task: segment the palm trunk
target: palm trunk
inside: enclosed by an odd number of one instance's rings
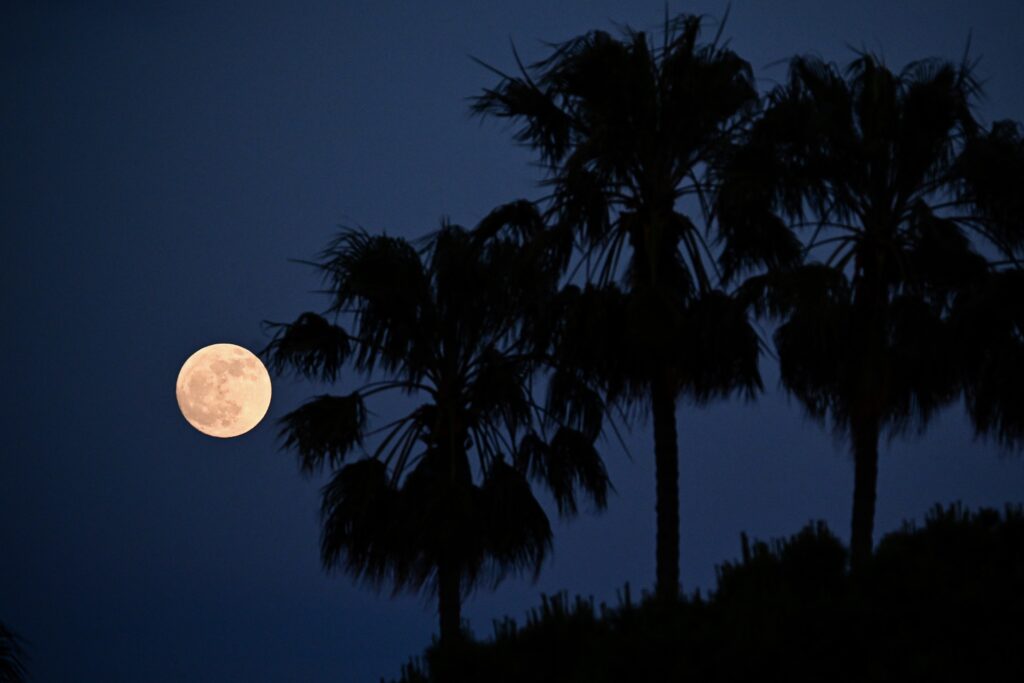
[[[459,574],[455,568],[448,563],[442,563],[438,568],[438,591],[440,630],[440,643],[443,650],[448,649],[461,639],[461,598]]]
[[[440,643],[442,651],[449,652],[461,638],[461,607],[460,564],[452,560],[454,547],[463,539],[451,537],[451,528],[457,529],[461,526],[462,514],[458,503],[471,480],[471,476],[466,451],[463,445],[465,436],[458,419],[459,413],[454,402],[447,399],[447,391],[441,390],[437,404],[445,409],[439,411],[441,421],[435,429],[440,436],[438,440],[447,450],[449,467],[446,499],[444,505],[452,522],[449,530],[445,532],[446,540],[437,566],[437,581],[440,629]],[[441,385],[448,386],[448,382]]]
[[[886,291],[879,275],[881,271],[877,246],[873,246],[859,262],[860,272],[855,286],[854,303],[855,332],[860,335],[857,344],[860,348],[860,388],[853,398],[854,411],[850,421],[851,438],[855,469],[854,494],[851,524],[851,568],[857,571],[871,555],[878,471],[879,407],[885,404],[881,397],[885,389],[882,374],[881,360],[884,356],[886,323],[884,318],[887,306]],[[872,235],[878,232],[877,228],[867,231]]]
[[[652,409],[654,425],[656,492],[656,595],[659,599],[670,600],[677,598],[679,593],[679,511],[678,460],[675,403],[675,396],[670,383],[665,377],[657,377],[652,384]]]
[[[855,474],[851,534],[851,566],[856,571],[871,556],[877,485],[879,428],[877,418],[871,417],[852,421],[851,426]]]

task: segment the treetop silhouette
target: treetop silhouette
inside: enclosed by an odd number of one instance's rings
[[[600,432],[601,414],[587,415],[587,430],[553,419],[533,397],[533,377],[545,361],[521,333],[527,313],[553,294],[558,275],[527,227],[508,218],[523,214],[510,205],[488,216],[474,232],[446,223],[417,246],[403,239],[349,229],[342,232],[317,263],[324,276],[330,303],[325,316],[307,311],[290,324],[270,324],[275,336],[263,353],[273,369],[333,383],[345,380],[340,370],[349,366],[364,382],[347,394],[317,396],[281,419],[284,447],[296,451],[303,472],[331,471],[330,481],[322,490],[321,554],[325,568],[340,569],[374,586],[391,585],[395,592],[429,590],[438,597],[442,643],[459,640],[462,598],[483,581],[495,585],[512,572],[529,571],[536,576],[551,546],[551,524],[531,491],[530,479],[550,490],[562,515],[575,515],[580,494],[601,508],[605,505],[610,484],[594,444]],[[396,391],[417,400],[415,408],[371,428],[368,400],[380,393]]]

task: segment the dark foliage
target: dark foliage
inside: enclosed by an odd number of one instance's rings
[[[28,679],[25,663],[27,656],[22,639],[0,622],[0,683],[22,683]]]
[[[446,657],[436,649],[428,650],[423,661],[406,666],[400,681],[409,683],[439,680],[547,683],[570,681],[638,683],[677,680],[716,681],[784,680],[789,681],[1019,681],[1024,672],[1024,509],[1009,507],[1001,513],[988,508],[972,513],[957,505],[931,510],[922,528],[909,525],[884,537],[861,573],[850,575],[846,548],[822,523],[812,524],[786,540],[748,544],[744,536],[742,558],[719,567],[717,589],[706,597],[692,595],[670,604],[646,599],[634,604],[626,591],[615,608],[561,595],[544,599],[521,627],[509,618],[497,623],[491,640],[465,644],[458,656]]]
[[[750,66],[716,36],[707,41],[701,17],[683,15],[666,21],[661,36],[626,29],[619,35],[594,30],[554,47],[547,58],[507,74],[488,66],[500,79],[473,102],[475,114],[508,119],[517,126],[515,138],[535,150],[547,172],[547,234],[558,264],[567,265],[573,242],[580,248],[579,266],[569,276],[573,283],[550,310],[542,329],[563,371],[552,385],[552,407],[562,395],[577,396],[576,384],[599,388],[604,398],[630,411],[653,414],[658,505],[658,590],[669,597],[678,593],[678,488],[675,407],[680,395],[702,404],[714,398],[760,390],[757,337],[742,306],[722,290],[706,234],[679,208],[687,199],[708,219],[716,175],[709,170],[727,153],[735,133],[759,104]],[[792,241],[784,245],[769,240],[745,250],[748,265],[793,262],[799,254]]]
[[[856,466],[851,547],[855,564],[871,552],[879,441],[914,426],[922,429],[939,409],[954,402],[966,387],[969,411],[980,434],[994,433],[1004,444],[1020,441],[1020,404],[1012,383],[998,377],[1003,365],[1017,378],[1019,332],[1006,319],[1016,312],[1000,309],[1014,300],[993,292],[1010,284],[1015,276],[1001,271],[1017,268],[1016,256],[1024,242],[1018,189],[1024,182],[1024,148],[1016,125],[1001,121],[986,129],[973,115],[980,91],[971,64],[922,59],[894,72],[872,54],[860,54],[845,69],[809,56],[792,59],[787,80],[769,92],[763,112],[745,132],[744,144],[730,148],[716,205],[725,245],[721,266],[728,272],[743,270],[762,240],[783,240],[787,226],[808,231],[805,265],[776,268],[744,285],[744,298],[779,320],[776,336],[783,384],[812,415],[848,439]],[[983,242],[1006,261],[990,261],[978,250]]]
[[[960,299],[953,318],[959,347],[962,351],[965,376],[965,395],[967,407],[978,435],[992,437],[1005,446],[1019,446],[1024,443],[1024,270],[1014,269],[991,274],[981,285],[966,293]]]
[[[577,497],[589,497],[599,509],[605,506],[610,483],[594,444],[601,431],[603,404],[592,394],[568,395],[561,410],[545,413],[533,398],[533,378],[549,359],[539,351],[529,324],[553,297],[561,268],[540,230],[541,219],[530,203],[517,202],[495,210],[472,231],[447,223],[417,246],[403,239],[346,229],[322,255],[320,265],[331,301],[326,314],[304,313],[294,323],[270,325],[275,335],[263,353],[273,369],[331,382],[355,382],[350,394],[316,396],[281,418],[283,447],[296,452],[303,473],[330,470],[331,478],[322,491],[321,558],[326,569],[340,569],[375,588],[436,593],[440,607],[442,640],[458,640],[462,599],[483,581],[495,585],[512,572],[538,573],[551,545],[550,521],[532,493],[530,481],[550,490],[565,517],[577,513]],[[367,404],[377,393],[399,392],[416,400],[414,407],[371,430]]]

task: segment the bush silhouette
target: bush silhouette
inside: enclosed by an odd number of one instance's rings
[[[870,562],[851,574],[847,547],[821,522],[809,524],[794,536],[770,542],[750,542],[743,536],[741,559],[719,565],[715,590],[706,595],[682,596],[672,604],[647,598],[635,603],[626,588],[615,607],[561,594],[544,598],[520,626],[510,618],[496,622],[491,640],[466,643],[464,651],[442,662],[436,649],[405,667],[401,681],[594,681],[745,681],[768,679],[795,681],[943,681],[947,680],[1018,681],[1024,677],[1024,515],[1021,507],[971,512],[959,505],[932,508],[919,528],[911,523],[883,538]]]

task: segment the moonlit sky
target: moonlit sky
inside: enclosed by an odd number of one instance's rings
[[[372,681],[397,675],[401,663],[427,645],[437,626],[433,603],[424,597],[378,595],[320,570],[318,551],[318,480],[300,477],[294,457],[278,451],[274,420],[322,388],[279,378],[267,421],[241,438],[221,441],[196,433],[177,411],[173,383],[182,362],[202,345],[225,340],[257,350],[267,342],[259,324],[323,307],[312,271],[287,259],[313,257],[343,223],[415,238],[444,217],[469,226],[500,202],[538,195],[531,153],[512,144],[507,126],[468,118],[467,99],[495,80],[469,56],[510,69],[510,37],[528,61],[546,54],[543,45],[617,22],[655,29],[665,12],[663,0],[543,2],[148,2],[7,0],[0,11],[0,191],[3,408],[0,417],[0,618],[29,640],[34,681]],[[810,519],[822,519],[847,538],[853,472],[845,449],[777,390],[777,369],[762,363],[768,392],[756,403],[679,408],[683,588],[713,586],[715,564],[737,556],[741,530],[762,538],[792,533]],[[982,119],[1024,118],[1022,75],[1024,5],[1017,0],[836,3],[736,0],[726,32],[733,48],[753,64],[763,88],[784,73],[778,61],[805,51],[846,62],[853,46],[880,52],[895,67],[923,56],[960,57],[970,32],[988,97],[978,109]],[[603,449],[617,492],[606,514],[556,526],[555,552],[536,584],[516,579],[470,598],[464,612],[478,635],[489,636],[492,620],[509,614],[520,619],[541,593],[564,589],[610,602],[627,581],[635,591],[652,585],[654,573],[653,457],[649,426],[638,426],[628,440],[632,462],[611,442]],[[991,506],[1023,501],[1024,461],[974,441],[958,406],[940,415],[923,437],[895,441],[882,451],[876,537],[942,501]],[[721,14],[724,2],[670,2],[670,10]]]

